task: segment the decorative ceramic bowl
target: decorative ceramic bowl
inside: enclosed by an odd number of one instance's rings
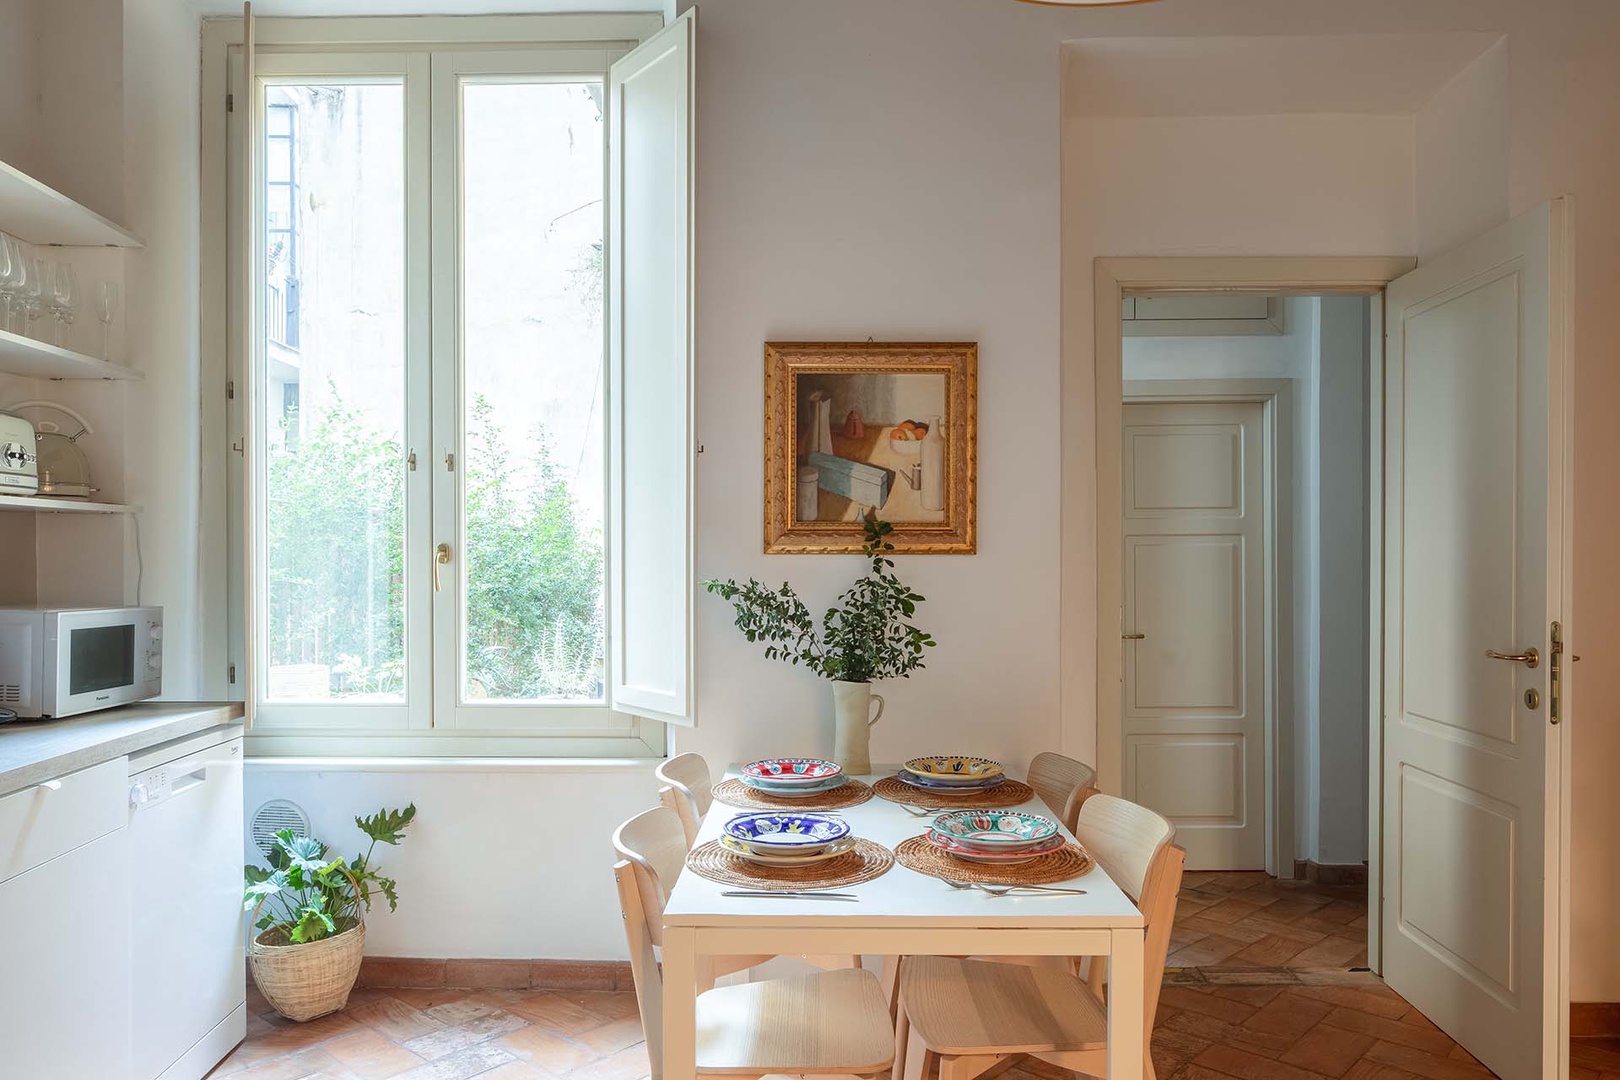
[[[724,835],[756,851],[778,855],[796,851],[825,848],[830,842],[842,839],[850,834],[850,826],[843,818],[813,813],[761,812],[739,815],[729,820],[722,829]]]
[[[793,867],[811,865],[837,858],[855,847],[855,839],[848,837],[825,845],[821,850],[795,854],[768,854],[752,849],[742,842],[728,836],[721,836],[719,840],[720,845],[728,852],[744,860],[761,865],[777,867]]]
[[[1013,811],[986,811],[966,810],[942,814],[934,819],[933,829],[959,846],[977,851],[994,852],[1024,852],[1041,845],[1060,833],[1057,822],[1043,816]]]
[[[774,781],[780,784],[813,784],[826,781],[843,773],[842,767],[833,762],[820,759],[794,758],[769,758],[747,763],[742,768],[742,775],[745,779]]]
[[[1006,781],[1005,776],[996,776],[970,783],[944,783],[928,780],[901,769],[895,778],[913,787],[935,794],[950,796],[968,796],[998,787]]]
[[[968,862],[998,865],[1013,865],[1028,862],[1041,855],[1060,849],[1066,841],[1059,834],[1028,849],[1012,852],[974,850],[935,830],[928,832],[929,841],[953,857]]]
[[[969,784],[982,782],[990,778],[1004,776],[1003,765],[992,760],[979,757],[951,755],[910,759],[904,765],[904,770],[920,779],[938,784]]]
[[[770,780],[756,779],[745,776],[740,778],[743,784],[771,797],[789,799],[807,798],[842,787],[849,779],[843,775],[839,775],[815,784],[791,783],[782,783]]]

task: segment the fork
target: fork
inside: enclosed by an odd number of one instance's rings
[[[1086,895],[1086,890],[1080,889],[1073,889],[1036,885],[994,885],[982,883],[975,883],[977,888],[993,896],[1004,896],[1011,892],[1018,891],[1031,891],[1040,893],[1074,895]]]

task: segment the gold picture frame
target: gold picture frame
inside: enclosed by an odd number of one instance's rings
[[[769,554],[859,553],[864,543],[863,515],[872,510],[894,526],[889,538],[898,554],[976,554],[976,343],[768,342],[765,346],[765,552]]]

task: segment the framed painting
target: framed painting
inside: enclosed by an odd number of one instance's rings
[[[973,554],[976,550],[976,343],[880,343],[772,342],[765,345],[765,553],[856,553],[864,546],[863,518],[871,512],[894,526],[890,539],[899,554]]]

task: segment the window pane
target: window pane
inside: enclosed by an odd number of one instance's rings
[[[603,699],[603,223],[604,145],[600,84],[469,81],[462,83],[463,221],[464,500],[465,601],[461,684],[462,700],[599,701]]]
[[[269,86],[267,128],[284,133],[266,148],[284,153],[288,168],[266,189],[263,416],[267,447],[262,466],[268,594],[260,609],[269,662],[266,697],[272,701],[404,700],[403,579],[404,271],[404,97],[400,84],[322,84]]]

